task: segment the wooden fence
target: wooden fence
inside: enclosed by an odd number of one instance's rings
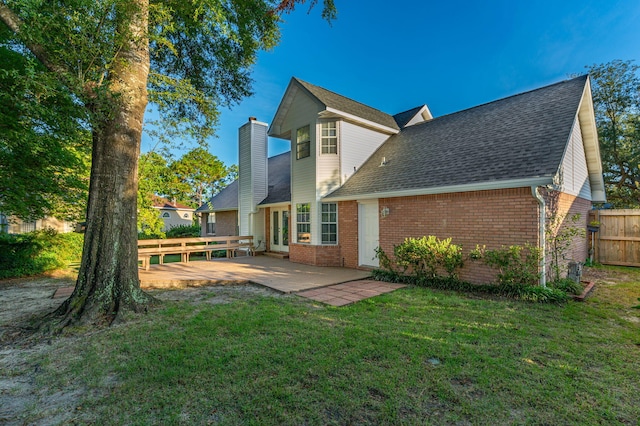
[[[640,209],[622,209],[618,210],[597,210],[590,213],[590,221],[598,221],[600,225],[599,231],[588,235],[595,250],[595,254],[594,258],[598,263],[613,265],[633,266],[640,267]]]

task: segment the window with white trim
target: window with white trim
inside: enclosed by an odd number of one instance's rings
[[[310,243],[311,239],[311,224],[310,203],[302,203],[296,205],[297,239],[297,243]]]
[[[323,122],[321,125],[321,154],[337,154],[338,137],[337,136],[337,126],[335,120],[330,122]]]
[[[310,156],[310,126],[308,125],[297,129],[296,135],[296,159],[300,159],[305,158]]]
[[[322,244],[329,244],[333,245],[337,244],[337,203],[323,203],[321,206],[321,238]]]

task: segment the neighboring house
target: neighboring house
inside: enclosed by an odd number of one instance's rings
[[[379,266],[374,250],[379,246],[389,253],[407,237],[434,235],[440,238],[451,238],[467,252],[480,244],[489,249],[529,243],[539,246],[544,239],[546,222],[550,216],[580,213],[584,227],[593,202],[606,202],[589,78],[583,76],[433,119],[426,104],[392,116],[327,90],[294,78],[290,82],[270,127],[253,119],[241,127],[239,133],[239,179],[212,200],[206,211],[215,213],[218,230],[229,218],[229,234],[237,220],[240,235],[248,234],[263,242],[266,251],[288,251],[291,261],[316,265],[364,268]],[[290,140],[291,151],[289,163],[272,164],[279,156],[267,159],[267,136]],[[478,263],[468,262],[461,277],[474,282],[490,281],[495,274]],[[587,256],[586,241],[577,239],[570,252],[572,258],[582,262]],[[286,191],[272,174],[283,170],[290,174]]]
[[[61,233],[71,232],[74,231],[75,227],[74,223],[66,221],[50,216],[40,219],[29,221],[27,220],[23,220],[13,216],[8,216],[0,212],[0,233],[21,234],[38,230],[49,229],[53,229]]]
[[[159,210],[160,216],[164,223],[162,231],[165,232],[174,227],[181,226],[189,226],[193,225],[193,217],[195,209],[189,206],[172,201],[159,197],[155,197],[153,201],[153,207]]]

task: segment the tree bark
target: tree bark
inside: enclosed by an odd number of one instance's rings
[[[104,110],[97,112],[93,130],[92,164],[87,212],[87,224],[80,270],[73,294],[53,313],[62,317],[56,328],[61,328],[71,324],[111,324],[122,311],[142,311],[153,299],[140,289],[137,256],[137,192],[138,184],[137,171],[144,112],[147,104],[147,81],[150,63],[147,31],[148,19],[148,0],[135,0],[121,3],[116,10],[121,27],[117,29],[127,35],[106,80],[108,87],[107,112],[98,99],[94,108]]]

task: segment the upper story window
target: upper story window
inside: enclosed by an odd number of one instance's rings
[[[189,214],[188,213],[184,213],[183,216],[183,218],[187,219],[189,218]]]
[[[169,212],[166,212],[162,214],[162,217],[165,218],[170,218],[171,216]]]
[[[338,142],[337,131],[337,126],[335,121],[331,122],[323,122],[321,125],[321,154],[337,154],[337,146]]]
[[[299,159],[305,158],[310,156],[310,126],[308,125],[297,129],[296,142],[296,158]]]

